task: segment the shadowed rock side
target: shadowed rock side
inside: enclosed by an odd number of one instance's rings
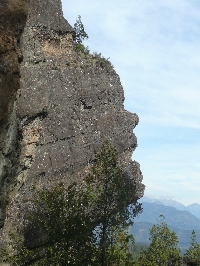
[[[10,182],[15,179],[17,173],[18,163],[18,131],[16,111],[16,95],[17,91],[20,87],[20,64],[23,59],[21,48],[21,37],[26,22],[28,10],[28,6],[26,1],[20,0],[11,1],[9,0],[1,0],[0,5],[0,227],[3,226],[3,222],[5,217],[5,205],[9,189],[14,184]]]
[[[13,90],[13,97],[8,97],[11,102],[7,106],[1,115],[0,150],[2,158],[0,162],[1,194],[1,206],[7,206],[2,209],[2,231],[1,242],[5,239],[8,229],[13,228],[20,230],[23,226],[25,213],[31,206],[31,195],[30,188],[34,182],[39,187],[45,186],[62,181],[67,183],[71,180],[79,179],[89,167],[94,158],[95,153],[99,152],[103,142],[107,138],[116,147],[119,154],[120,162],[127,176],[135,180],[137,195],[138,199],[143,195],[144,187],[142,183],[142,175],[138,163],[131,160],[132,153],[137,145],[137,140],[132,131],[138,122],[138,116],[126,111],[123,106],[124,96],[119,77],[109,64],[99,64],[98,58],[91,55],[77,54],[73,49],[73,39],[74,33],[73,29],[63,17],[60,0],[48,0],[44,1],[37,0],[23,1],[9,1],[14,3],[19,2],[23,3],[24,11],[23,15],[26,19],[20,24],[19,41],[18,49],[22,59],[17,60],[16,65],[10,60],[2,57],[1,65],[10,63],[12,69],[15,65],[18,70],[18,82],[14,90],[13,81],[1,83],[1,93],[6,94],[5,90],[9,92],[8,87]],[[10,147],[9,152],[3,152]],[[4,10],[8,9],[5,3]],[[0,34],[5,34],[3,29]]]

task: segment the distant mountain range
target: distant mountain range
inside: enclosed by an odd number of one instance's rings
[[[187,207],[180,203],[173,200],[157,199],[151,199],[144,196],[140,201],[142,204],[143,210],[141,214],[137,217],[136,217],[134,221],[134,225],[130,229],[130,233],[132,233],[134,237],[136,242],[149,243],[149,229],[155,224],[159,223],[159,216],[163,214],[168,225],[169,229],[175,231],[179,239],[180,248],[185,249],[189,246],[192,230],[196,230],[195,231],[197,235],[197,240],[200,244],[200,205],[195,203],[188,206]]]
[[[141,201],[139,202],[143,202],[156,203],[161,205],[170,206],[176,208],[177,210],[186,211],[190,212],[191,213],[200,219],[200,204],[194,203],[190,205],[186,206],[174,200],[160,199],[155,199],[149,198],[145,196],[139,200]]]

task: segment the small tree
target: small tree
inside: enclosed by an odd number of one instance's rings
[[[189,249],[187,250],[184,256],[185,261],[187,261],[188,265],[192,265],[197,266],[195,265],[200,265],[200,244],[197,243],[196,237],[196,233],[193,229],[191,236],[191,240]]]
[[[88,39],[88,36],[86,32],[85,31],[84,26],[81,20],[81,16],[79,14],[77,20],[76,18],[76,23],[74,24],[74,28],[76,35],[75,40],[75,44],[82,44],[82,43],[84,39]]]
[[[141,205],[137,203],[136,187],[134,181],[125,175],[122,171],[118,164],[117,154],[116,150],[107,140],[102,147],[101,152],[96,155],[96,159],[92,168],[92,173],[86,179],[87,183],[91,190],[94,196],[94,206],[90,214],[99,225],[96,231],[98,236],[99,242],[99,247],[101,250],[101,264],[102,266],[106,265],[106,251],[109,246],[108,243],[108,237],[110,228],[115,227],[124,226],[132,223],[134,218],[141,210]]]
[[[150,230],[150,238],[151,242],[149,248],[146,250],[142,251],[139,260],[139,265],[142,266],[178,266],[182,265],[182,259],[180,253],[180,249],[176,247],[178,243],[178,239],[175,232],[169,230],[169,229],[166,223],[162,220],[159,225],[153,225],[153,226]],[[161,216],[161,219],[165,217]]]
[[[74,25],[75,34],[74,45],[76,51],[79,52],[89,53],[89,51],[88,47],[86,47],[81,43],[86,39],[88,39],[88,36],[86,32],[85,31],[84,26],[81,20],[81,16],[79,14],[77,20],[76,18],[76,23]]]

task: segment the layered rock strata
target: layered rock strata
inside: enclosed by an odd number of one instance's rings
[[[138,116],[124,110],[124,96],[119,77],[113,69],[109,62],[98,57],[85,53],[78,53],[74,51],[73,46],[74,30],[63,17],[60,0],[3,0],[0,4],[0,136],[0,211],[1,242],[5,241],[5,233],[11,228],[23,228],[24,215],[30,205],[31,199],[30,188],[34,183],[41,187],[62,182],[68,183],[72,180],[78,180],[83,173],[87,170],[94,158],[95,153],[99,152],[104,140],[108,139],[117,149],[121,166],[128,177],[134,179],[136,186],[136,195],[139,199],[143,194],[144,188],[139,164],[131,159],[132,154],[138,143],[132,131],[138,123]]]

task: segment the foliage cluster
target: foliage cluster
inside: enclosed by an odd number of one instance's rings
[[[129,250],[132,255],[132,257],[134,261],[135,262],[137,263],[139,259],[140,255],[141,257],[141,253],[143,250],[147,250],[149,246],[148,244],[144,243],[130,243],[129,248]]]
[[[133,222],[133,218],[141,210],[141,206],[137,202],[137,198],[135,195],[135,184],[124,175],[117,162],[117,151],[111,146],[109,142],[105,142],[102,148],[101,153],[96,155],[96,158],[90,173],[82,183],[73,183],[66,188],[63,184],[49,189],[40,190],[33,186],[33,193],[34,211],[28,216],[31,223],[30,229],[40,233],[40,241],[35,245],[31,247],[17,234],[10,233],[11,240],[7,244],[7,248],[2,251],[1,258],[1,262],[9,262],[12,266],[29,265],[34,265],[38,266],[47,265],[54,265],[58,266],[71,265],[100,265],[104,266],[119,265],[126,266],[133,265],[132,257],[129,251],[129,242],[134,240],[128,234],[127,226]],[[131,203],[132,208],[128,208]]]
[[[121,226],[126,226],[132,223],[134,218],[141,210],[141,205],[137,203],[136,189],[135,184],[131,179],[122,174],[122,170],[118,167],[117,160],[117,151],[107,142],[102,148],[101,153],[96,155],[96,161],[92,169],[92,174],[88,175],[86,179],[87,185],[92,192],[94,196],[94,206],[92,210],[91,208],[90,215],[95,219],[97,218],[96,222],[98,225],[96,232],[97,232],[99,241],[97,244],[102,253],[101,254],[101,260],[106,262],[106,251],[109,246],[109,239],[112,239],[112,232],[115,232],[116,229]],[[115,230],[113,231],[114,226]]]
[[[75,35],[76,33],[74,41],[75,46],[76,44],[80,44],[82,43],[84,39],[88,39],[88,36],[86,32],[85,31],[84,26],[81,20],[81,16],[79,14],[75,24],[74,25]]]
[[[88,257],[84,250],[90,250],[92,254],[93,244],[92,246],[93,237],[91,225],[88,227],[88,219],[89,219],[85,210],[89,205],[90,201],[88,199],[89,195],[85,193],[81,190],[77,190],[77,185],[73,182],[69,187],[65,188],[63,184],[53,187],[49,190],[38,190],[33,186],[35,210],[29,217],[31,224],[30,230],[40,231],[45,237],[41,237],[41,239],[36,247],[32,249],[28,248],[17,234],[10,233],[11,240],[8,244],[8,248],[4,252],[5,262],[6,260],[13,265],[26,265],[27,261],[31,265],[35,265],[39,266],[46,265],[92,265],[92,256]],[[10,250],[13,250],[10,256]]]
[[[113,69],[113,65],[112,64],[109,60],[109,58],[106,58],[101,55],[101,53],[98,53],[94,52],[92,56],[94,60],[95,59],[96,60],[96,64],[97,66],[102,68],[103,69],[111,70]]]
[[[79,15],[77,19],[75,24],[74,25],[75,34],[74,43],[74,47],[77,52],[81,52],[87,54],[89,53],[89,51],[88,47],[86,47],[82,44],[83,40],[88,39],[88,36],[86,32],[85,31],[84,26],[81,20],[81,16]]]
[[[189,265],[194,265],[192,266],[199,265],[200,265],[200,244],[198,243],[197,242],[196,238],[196,234],[194,230],[193,229],[191,236],[191,240],[189,249],[187,250],[185,254],[184,259],[188,264]]]
[[[177,246],[178,244],[178,239],[175,233],[175,232],[169,230],[167,224],[162,220],[160,224],[158,225],[154,225],[150,230],[150,237],[151,243],[148,249],[143,251],[142,251],[141,255],[139,259],[139,265],[143,266],[144,265],[153,265],[151,266],[161,265],[176,266],[181,265],[182,259],[180,253],[180,248],[179,250]]]
[[[131,246],[131,252],[133,256],[135,263],[134,265],[143,266],[188,266],[186,265],[195,266],[200,266],[200,245],[196,241],[196,234],[194,230],[192,233],[190,246],[182,258],[181,251],[178,247],[178,238],[175,232],[169,230],[168,226],[164,220],[164,216],[160,215],[160,219],[161,219],[159,224],[155,224],[150,230],[150,238],[151,242],[148,246],[140,244],[138,245],[135,244]]]

